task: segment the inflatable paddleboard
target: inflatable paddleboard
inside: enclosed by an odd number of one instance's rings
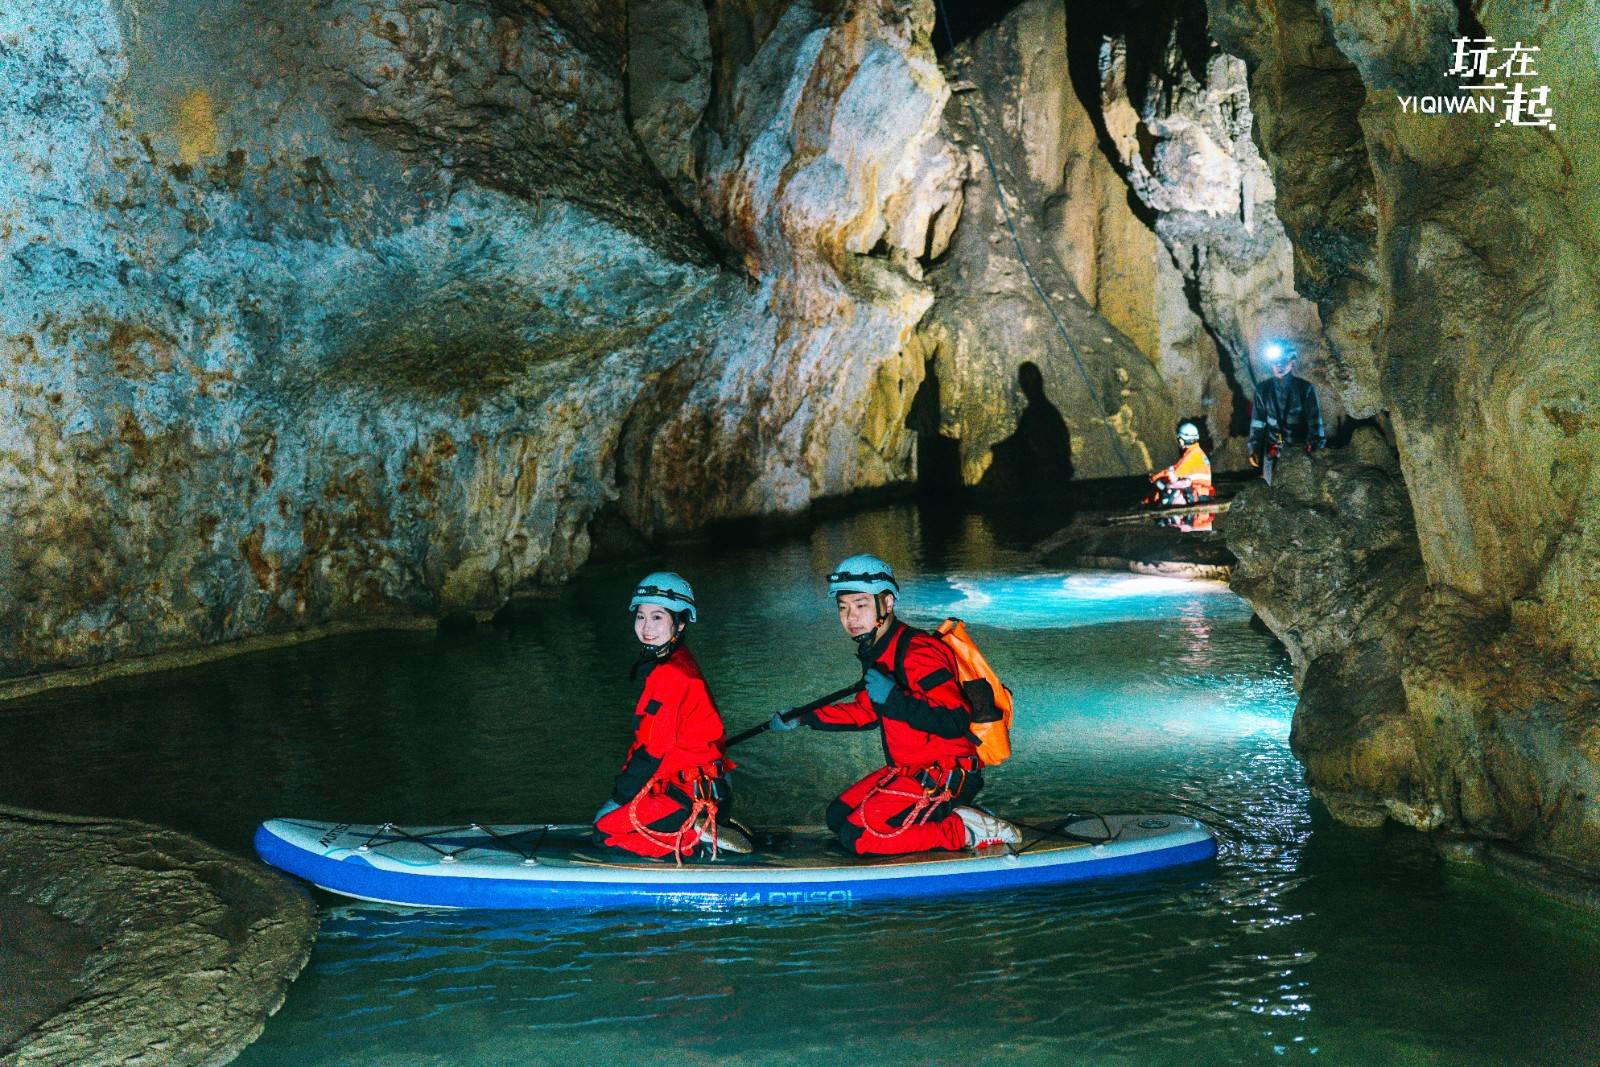
[[[772,905],[827,904],[1041,886],[1151,871],[1211,859],[1218,849],[1212,832],[1198,821],[1174,813],[1068,817],[1025,828],[1022,844],[961,853],[941,852],[866,858],[846,854],[824,828],[794,828],[754,832],[752,853],[683,863],[646,861],[595,846],[589,825],[475,825],[448,827],[404,827],[277,819],[262,823],[255,836],[255,849],[265,862],[331,892],[358,899],[423,907],[509,909],[637,906],[711,908]]]

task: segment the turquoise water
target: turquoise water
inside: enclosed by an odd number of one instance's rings
[[[283,814],[365,821],[577,821],[602,799],[631,729],[626,589],[644,567],[671,562],[695,581],[704,617],[691,638],[732,731],[852,680],[853,660],[818,578],[849,552],[875,550],[902,565],[905,614],[918,621],[959,613],[1019,697],[1018,757],[991,774],[985,801],[1006,813],[1041,817],[1064,809],[1179,810],[1207,820],[1224,840],[1218,862],[1158,876],[973,899],[732,914],[439,914],[324,902],[323,930],[310,965],[242,1064],[442,1064],[873,1061],[1185,1064],[1316,1058],[1320,1063],[1600,1063],[1600,938],[1593,919],[1546,903],[1472,869],[1446,864],[1415,834],[1340,828],[1313,807],[1286,740],[1294,696],[1286,658],[1225,587],[1123,575],[1037,572],[992,521],[977,516],[931,528],[914,509],[893,508],[827,524],[805,537],[754,547],[702,546],[638,565],[603,568],[473,634],[363,636],[39,699],[0,715],[0,800],[61,810],[155,819],[244,852],[256,821]],[[876,736],[765,734],[737,750],[739,815],[750,822],[817,822],[828,796],[876,764]]]

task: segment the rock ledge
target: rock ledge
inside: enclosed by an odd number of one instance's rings
[[[316,909],[306,892],[257,863],[220,850],[174,831],[131,821],[82,818],[0,806],[0,891],[81,927],[95,943],[81,974],[82,992],[54,1016],[37,1023],[0,1052],[0,1061],[15,1065],[146,1062],[208,1064],[227,1063],[261,1032],[267,1018],[281,1006],[289,984],[307,962],[317,928]]]

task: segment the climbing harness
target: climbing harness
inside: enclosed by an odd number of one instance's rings
[[[723,766],[719,763],[689,771],[679,772],[675,782],[658,778],[634,796],[626,807],[632,828],[645,840],[672,853],[676,864],[681,866],[685,856],[692,852],[704,837],[709,841],[711,858],[717,858],[719,849],[717,817],[718,808],[716,780],[721,777]],[[645,795],[660,795],[674,784],[691,800],[690,812],[677,831],[657,831],[644,824],[638,813],[638,805]]]
[[[881,840],[892,840],[911,828],[926,823],[941,806],[952,804],[965,786],[968,769],[958,763],[946,772],[942,784],[933,772],[944,769],[936,766],[917,769],[897,766],[887,767],[856,808],[861,812],[863,833]],[[912,803],[902,811],[900,824],[880,830],[869,825],[866,812],[869,804],[878,796],[904,799]],[[892,783],[900,777],[910,778],[922,784],[922,790],[915,792],[902,788],[891,788]],[[952,789],[951,784],[958,772],[962,776],[960,787]]]

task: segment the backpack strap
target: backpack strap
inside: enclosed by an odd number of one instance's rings
[[[895,651],[893,661],[894,679],[899,686],[908,692],[914,692],[909,682],[906,667],[910,646],[915,635],[920,634],[931,637],[943,645],[943,639],[939,634],[921,630],[906,625]],[[925,692],[934,688],[955,677],[947,669],[941,669],[919,680],[917,691]]]
[[[894,680],[901,688],[909,692],[911,688],[906,673],[906,663],[912,638],[913,628],[906,624],[902,624],[903,628],[897,642],[893,663]]]

